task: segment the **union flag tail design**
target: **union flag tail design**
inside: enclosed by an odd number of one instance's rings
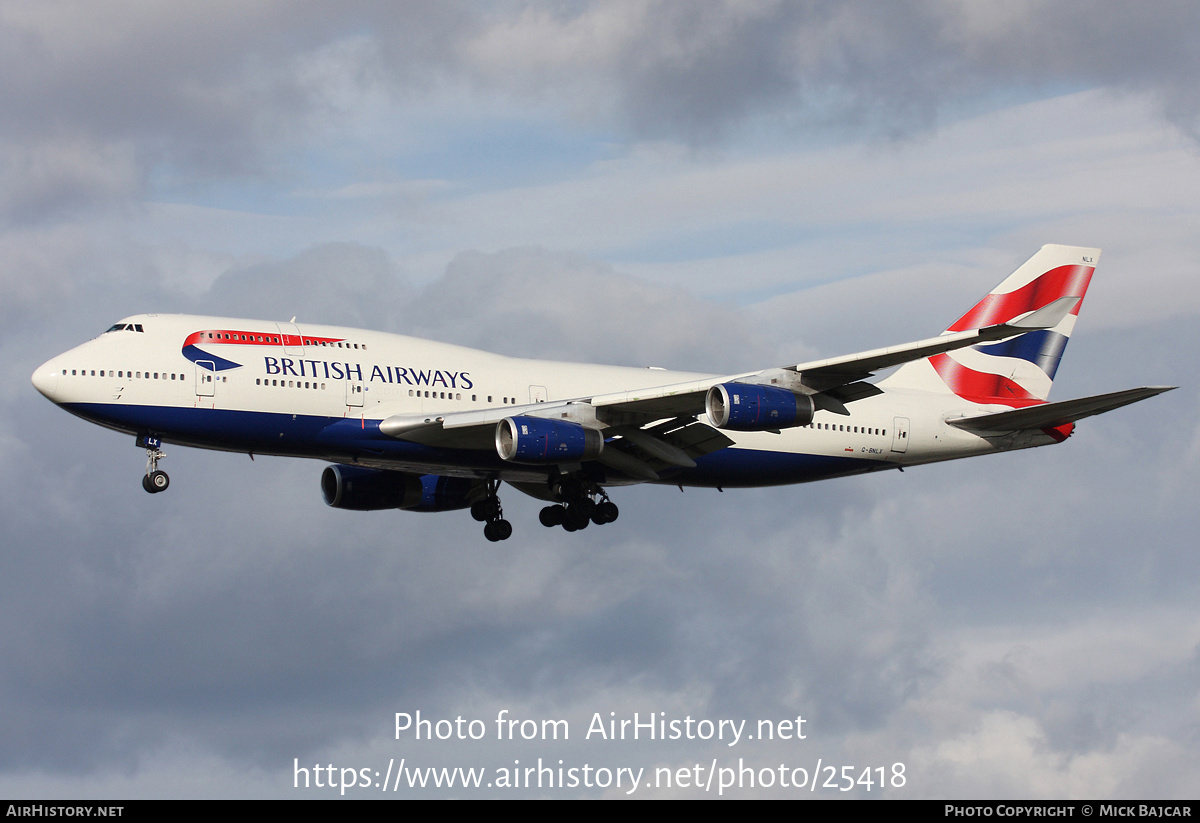
[[[879,385],[891,388],[911,388],[955,395],[971,403],[1023,407],[1045,402],[1099,257],[1099,249],[1054,245],[1045,246],[947,329],[946,333],[960,332],[1011,321],[1064,297],[1080,298],[1069,314],[1054,328],[1024,333],[998,342],[980,344],[906,364]]]

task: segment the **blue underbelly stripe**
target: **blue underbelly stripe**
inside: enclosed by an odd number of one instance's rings
[[[423,464],[435,473],[438,466],[472,468],[494,472],[515,468],[492,450],[455,449],[423,445],[389,437],[379,430],[379,421],[272,412],[116,404],[76,403],[63,405],[68,411],[92,422],[132,434],[151,434],[166,442],[209,449],[303,457],[348,462],[367,457],[407,464]],[[727,448],[698,458],[696,468],[663,472],[661,483],[733,488],[790,484],[889,468],[890,462],[851,457]],[[521,470],[553,472],[556,468],[520,465]],[[588,464],[611,477],[613,470]]]

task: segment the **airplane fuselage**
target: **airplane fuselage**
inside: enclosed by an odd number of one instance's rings
[[[390,415],[428,416],[626,392],[636,398],[639,388],[716,378],[707,374],[514,358],[459,346],[376,331],[188,315],[138,315],[124,319],[112,330],[45,363],[34,376],[35,385],[56,403],[82,418],[128,434],[154,436],[167,443],[237,452],[304,457],[412,471],[529,482],[546,476],[546,468],[504,462],[487,442],[478,449],[449,449],[398,440],[380,433],[379,422]],[[964,407],[921,392],[893,391],[855,402],[846,414],[818,410],[810,425],[771,432],[728,432],[735,445],[698,459],[694,468],[677,467],[660,480],[672,484],[731,487],[788,484],[996,451],[995,442],[947,426],[941,418]],[[643,482],[608,469],[605,484]]]

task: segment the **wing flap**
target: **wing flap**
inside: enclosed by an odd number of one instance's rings
[[[695,466],[695,459],[732,445],[734,441],[718,430],[691,416],[675,418],[646,429],[618,428],[608,430],[619,437],[608,442],[598,460],[635,478],[658,479],[660,471],[678,467],[690,468]]]

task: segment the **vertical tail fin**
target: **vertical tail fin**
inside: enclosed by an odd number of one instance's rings
[[[1081,298],[1072,311],[1055,328],[1029,332],[994,343],[985,343],[906,364],[879,385],[894,388],[910,388],[952,394],[972,403],[1018,407],[1045,402],[1100,254],[1098,249],[1047,244],[945,331],[949,334],[1009,321],[1065,296]]]

